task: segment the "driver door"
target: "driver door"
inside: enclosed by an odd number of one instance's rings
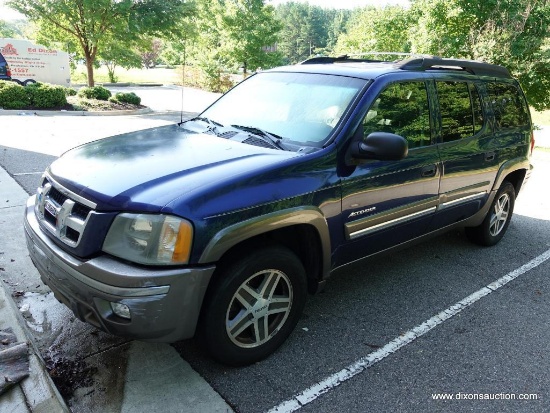
[[[400,161],[385,161],[371,160],[358,165],[350,176],[342,177],[342,217],[346,242],[336,254],[337,266],[383,250],[421,235],[426,231],[437,207],[441,169],[437,146],[433,144],[427,84],[423,79],[389,84],[375,99],[362,123],[364,138],[373,132],[387,132],[400,135],[407,140],[409,149],[408,155]]]

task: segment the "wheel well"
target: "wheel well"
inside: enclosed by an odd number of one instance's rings
[[[504,179],[505,180],[509,182],[514,186],[515,190],[516,196],[518,195],[520,190],[526,174],[526,170],[522,169],[509,173]]]
[[[282,245],[294,252],[303,264],[307,277],[308,292],[313,293],[317,291],[318,283],[322,278],[322,248],[319,235],[313,226],[305,224],[290,226],[267,232],[248,239],[234,246],[224,253],[218,262],[217,268],[224,268],[244,254],[251,254],[255,249],[271,245]]]

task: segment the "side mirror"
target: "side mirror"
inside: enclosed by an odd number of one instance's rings
[[[405,138],[399,135],[383,132],[373,132],[366,137],[366,139],[354,142],[352,148],[352,157],[360,159],[389,160],[400,160],[406,157],[408,153],[408,144]]]

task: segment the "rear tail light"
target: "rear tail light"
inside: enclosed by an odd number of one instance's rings
[[[6,64],[6,73],[8,77],[11,77],[11,70],[8,64]]]
[[[534,131],[532,131],[531,134],[531,138],[530,151],[531,155],[532,155],[535,145]]]

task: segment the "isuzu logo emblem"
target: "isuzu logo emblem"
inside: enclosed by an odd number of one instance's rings
[[[51,202],[47,201],[46,201],[44,205],[44,207],[53,217],[57,217],[58,212],[56,208]]]

